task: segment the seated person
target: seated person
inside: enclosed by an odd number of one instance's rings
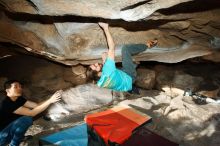
[[[4,84],[4,88],[6,92],[6,96],[0,104],[0,146],[4,146],[8,144],[10,145],[8,146],[19,146],[24,137],[25,133],[32,124],[33,120],[31,118],[42,112],[50,105],[60,100],[62,91],[58,91],[54,94],[47,100],[43,102],[40,104],[38,104],[34,102],[26,100],[22,95],[22,86],[20,82],[16,80],[9,80]]]

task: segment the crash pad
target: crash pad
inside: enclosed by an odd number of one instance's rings
[[[45,145],[51,145],[68,146],[87,146],[88,144],[87,126],[84,122],[83,124],[72,127],[55,133],[47,136],[41,137],[40,140],[39,144],[42,146]]]
[[[171,141],[157,134],[143,126],[143,127],[138,128],[137,131],[134,132],[130,138],[121,145],[122,146],[178,146],[178,144]]]
[[[109,143],[114,143],[121,144],[125,142],[131,135],[134,130],[147,122],[151,120],[151,117],[145,114],[142,114],[133,109],[129,107],[124,107],[119,106],[121,107],[115,107],[101,112],[90,114],[85,116],[85,121],[92,130],[93,128],[95,132],[105,141],[106,145],[109,145]]]

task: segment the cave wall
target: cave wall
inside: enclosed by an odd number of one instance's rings
[[[39,102],[43,100],[48,98],[51,94],[58,90],[62,89],[64,90],[77,85],[86,84],[87,80],[85,72],[85,68],[82,66],[71,67],[49,61],[45,59],[41,59],[35,56],[30,56],[18,54],[14,56],[2,59],[1,58],[0,67],[1,68],[0,75],[0,84],[1,100],[4,96],[5,92],[3,86],[4,82],[8,80],[15,79],[19,81],[23,84],[24,92],[25,97],[34,101]]]

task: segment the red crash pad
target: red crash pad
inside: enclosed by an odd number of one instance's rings
[[[94,129],[99,136],[104,140],[107,145],[109,141],[114,143],[121,144],[125,142],[131,135],[133,131],[134,130],[141,125],[145,123],[151,119],[152,118],[147,115],[141,114],[136,111],[133,109],[126,107],[116,107],[111,109],[97,113],[92,114],[88,115],[85,117],[85,121],[88,125],[90,128]]]

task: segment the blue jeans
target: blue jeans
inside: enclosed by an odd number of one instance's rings
[[[127,73],[127,74],[131,76],[132,80],[133,84],[134,83],[137,75],[136,69],[137,65],[133,62],[132,57],[132,55],[135,55],[146,50],[147,48],[148,47],[144,44],[127,44],[129,45],[124,45],[122,48],[122,70]]]
[[[24,116],[22,116],[8,125],[7,127],[0,131],[0,146],[7,146],[5,145],[9,144],[9,146],[19,146],[19,145],[24,137],[24,135],[25,133],[32,124],[33,122],[32,117]]]

